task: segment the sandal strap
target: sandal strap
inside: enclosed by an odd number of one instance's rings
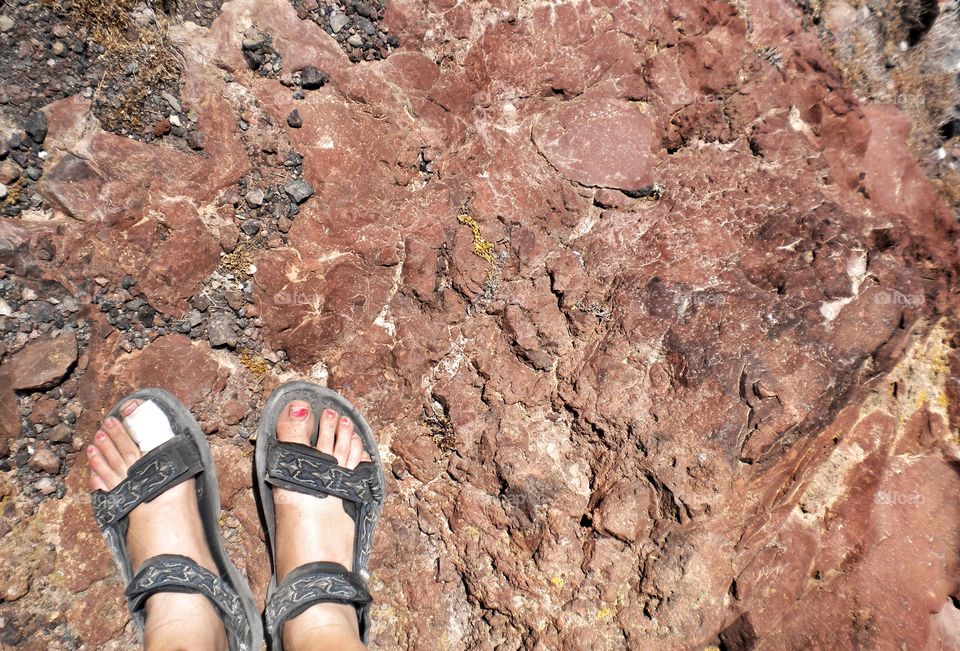
[[[369,462],[362,462],[353,470],[340,466],[334,457],[302,444],[273,441],[267,453],[267,482],[276,486],[314,495],[331,495],[359,505],[379,502],[382,490],[378,478],[376,465]]]
[[[240,596],[228,583],[191,559],[182,555],[164,554],[147,559],[124,591],[132,613],[141,613],[148,597],[157,592],[174,592],[202,594],[212,603],[219,614],[228,634],[231,651],[252,651],[246,641],[250,639],[249,625]]]
[[[361,640],[365,640],[369,622],[369,604],[373,602],[365,583],[359,575],[346,569],[342,564],[330,562],[313,562],[297,567],[288,574],[269,598],[265,611],[267,632],[275,645],[280,641],[284,622],[300,614],[315,604],[329,602],[346,604],[354,606],[357,612]]]
[[[175,436],[136,461],[129,469],[126,478],[110,491],[97,490],[92,493],[93,510],[96,521],[101,529],[115,525],[140,504],[152,500],[173,486],[199,474],[204,468],[198,448],[190,436]]]

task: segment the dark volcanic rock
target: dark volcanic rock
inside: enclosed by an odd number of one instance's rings
[[[43,111],[34,111],[27,120],[25,124],[24,129],[33,141],[38,144],[42,144],[46,137],[48,129],[46,116]]]

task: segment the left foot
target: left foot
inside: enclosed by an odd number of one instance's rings
[[[177,554],[190,558],[217,576],[218,570],[207,545],[196,496],[194,479],[189,479],[167,490],[151,501],[140,504],[129,514],[126,544],[134,575],[145,560],[160,554]],[[197,648],[226,648],[226,633],[219,616],[209,601],[203,595],[168,592],[159,592],[147,598],[145,639],[150,640],[184,628],[202,630],[210,640],[210,645],[197,644]],[[112,490],[126,477],[129,468],[143,455],[122,422],[111,416],[105,420],[87,450],[90,466],[90,490]],[[129,416],[142,401],[130,399],[121,406],[120,413],[123,417]]]

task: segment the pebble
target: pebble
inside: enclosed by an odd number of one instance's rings
[[[207,327],[207,336],[211,346],[216,347],[226,346],[230,348],[235,348],[238,342],[238,338],[234,330],[235,320],[233,316],[225,312],[217,312],[211,319]]]
[[[26,175],[32,180],[37,181],[42,175],[42,170],[34,166],[28,166],[25,171]]]
[[[251,207],[258,207],[262,205],[265,199],[265,194],[263,190],[259,188],[255,188],[248,191],[245,197],[247,204]]]
[[[55,41],[51,47],[51,50],[55,56],[60,56],[64,53],[65,49],[65,45],[59,41]]]
[[[181,127],[182,123],[179,116],[175,114],[171,114],[169,117],[170,124],[174,126]]]
[[[347,39],[347,43],[355,47],[360,47],[363,45],[363,41],[362,37],[358,34],[353,34]]]
[[[10,17],[6,15],[0,15],[0,32],[6,33],[12,30],[15,24],[14,20]]]
[[[5,184],[0,183],[0,201],[1,201],[5,200],[8,195],[8,190]]]
[[[39,110],[34,112],[28,117],[24,128],[26,132],[35,143],[40,144],[44,141],[48,131],[46,114]]]
[[[34,486],[41,494],[46,495],[53,493],[56,489],[56,484],[50,477],[44,477],[34,483]]]
[[[331,30],[337,35],[344,27],[348,25],[350,21],[348,17],[342,12],[336,10],[331,13],[329,18]]]
[[[298,109],[294,109],[287,117],[287,122],[290,127],[298,129],[302,127],[302,118]]]
[[[242,231],[249,236],[253,236],[260,232],[261,225],[257,220],[253,219],[247,219],[242,223],[241,228]]]
[[[30,457],[27,463],[28,467],[36,471],[41,471],[53,474],[57,473],[60,468],[60,461],[54,452],[46,447],[39,447]]]
[[[297,204],[301,204],[314,194],[314,188],[304,180],[301,179],[285,184],[284,189],[288,196]]]
[[[325,85],[328,80],[328,76],[318,69],[312,66],[307,66],[300,72],[301,83],[301,87],[308,90],[317,89]]]
[[[186,133],[185,140],[192,150],[197,151],[203,150],[205,138],[201,132],[196,130],[191,130]]]
[[[176,113],[181,113],[181,107],[179,102],[174,96],[167,92],[162,92],[161,96],[170,106]]]

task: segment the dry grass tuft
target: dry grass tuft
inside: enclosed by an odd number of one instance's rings
[[[180,55],[167,36],[168,21],[162,0],[149,0],[147,4],[154,12],[156,19],[146,25],[133,19],[133,10],[138,3],[133,0],[114,0],[110,2],[99,0],[72,0],[68,11],[76,25],[86,31],[91,41],[105,50],[98,56],[104,65],[104,75],[94,97],[100,119],[109,130],[120,132],[141,132],[150,121],[144,114],[144,102],[149,95],[162,89],[177,89],[183,65]],[[116,89],[117,95],[111,98],[105,94],[108,89]]]

